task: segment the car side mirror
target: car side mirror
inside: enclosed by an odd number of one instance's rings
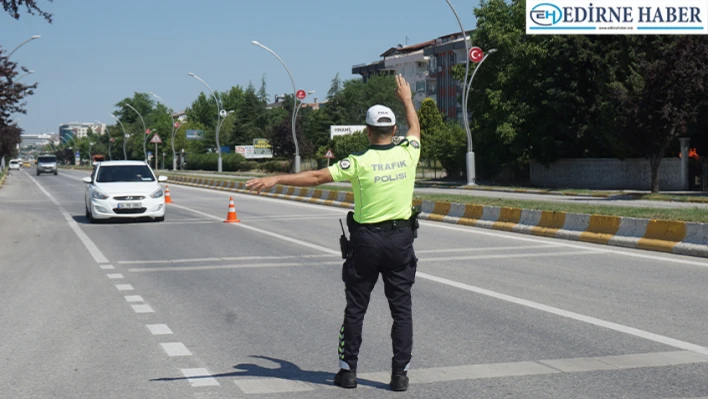
[[[168,177],[166,176],[159,176],[158,178],[158,182],[164,182],[168,181]]]
[[[92,178],[90,177],[85,177],[81,179],[83,182],[88,184],[92,183]]]

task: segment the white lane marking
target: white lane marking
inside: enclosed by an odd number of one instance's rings
[[[145,260],[123,261],[117,262],[120,264],[174,264],[186,263],[209,262],[243,261],[246,260],[280,260],[285,259],[308,258],[331,258],[333,255],[293,255],[289,256],[254,256],[232,257],[210,258],[177,259],[167,260]]]
[[[244,394],[267,394],[293,392],[300,392],[311,391],[315,389],[313,385],[305,382],[278,378],[262,378],[258,379],[242,379],[233,381]]]
[[[140,304],[138,305],[131,305],[131,306],[135,312],[136,313],[154,313],[154,311],[150,305],[144,304]]]
[[[339,251],[332,250],[328,248],[318,245],[282,235],[277,233],[272,232],[247,225],[242,222],[240,223],[232,223],[231,225],[253,231],[289,242],[335,255],[342,255]],[[198,214],[207,217],[218,220],[222,220],[222,218],[200,211],[183,206],[174,204],[172,206]]]
[[[119,291],[131,291],[135,289],[129,284],[117,284],[116,287]]]
[[[76,222],[60,203],[31,176],[28,173],[27,175],[38,187],[58,208],[60,212],[68,223],[71,228],[75,233],[97,263],[108,263],[108,260],[93,242],[80,228]]]
[[[143,298],[139,295],[127,295],[123,297],[125,298],[127,302],[131,303],[136,302],[144,302]]]
[[[421,225],[443,229],[459,231],[468,233],[521,241],[549,244],[552,240],[554,245],[563,246],[578,249],[584,249],[603,248],[607,246],[596,244],[579,245],[567,242],[567,240],[550,238],[545,240],[519,233],[509,233],[495,232],[488,229],[473,227],[451,225],[446,223],[421,220]],[[660,256],[656,253],[637,253],[642,250],[634,250],[610,249],[603,250],[611,254],[648,259],[659,262],[666,262],[690,265],[704,267],[708,267],[708,262],[696,261],[679,258],[678,256],[672,257]],[[319,205],[296,201],[292,201],[254,195],[228,192],[228,195],[232,195],[240,197],[244,199],[259,200],[270,202],[276,202],[282,204],[286,201],[288,205],[321,210],[326,209],[332,210],[331,206]],[[184,189],[207,192],[214,194],[220,193],[214,190],[180,185],[180,189]],[[349,210],[341,208],[344,215]]]
[[[173,333],[169,327],[165,324],[151,324],[145,326],[148,328],[152,335],[169,335],[173,334]]]
[[[635,336],[681,349],[689,350],[697,353],[708,354],[708,348],[687,342],[656,334],[642,330],[584,315],[549,306],[470,285],[420,272],[416,272],[416,276],[425,279],[516,304],[579,321]],[[512,239],[548,244],[550,242],[526,237],[515,237],[511,235],[505,235],[488,232],[484,232],[461,229],[450,226],[437,225],[430,223],[424,224],[438,227]],[[339,254],[339,252],[306,242],[285,237],[288,241],[312,248],[317,248],[327,253]],[[685,261],[681,259],[666,258],[653,255],[641,256],[657,260],[675,261],[682,263],[696,264],[708,267],[707,263]],[[558,242],[558,245],[586,250],[594,248],[587,246],[572,245]],[[628,255],[626,252],[607,250],[606,252]],[[217,217],[196,210],[196,212],[213,218]],[[277,238],[278,234],[267,234]],[[628,254],[631,256],[640,254]],[[190,210],[188,207],[183,209]]]
[[[497,259],[518,258],[545,257],[556,257],[582,255],[593,255],[602,254],[602,251],[594,250],[588,250],[584,251],[553,252],[520,253],[512,254],[495,254],[479,255],[457,256],[430,258],[422,258],[418,261],[443,262],[447,261],[468,260]]]
[[[207,369],[203,368],[192,368],[188,369],[180,369],[185,378],[189,381],[192,387],[215,386],[219,386],[220,384],[216,379],[211,376]]]
[[[535,302],[485,289],[420,272],[416,272],[416,276],[425,279],[497,299],[519,305],[590,324],[660,343],[677,348],[708,355],[708,348],[687,342],[619,324],[588,316]]]
[[[233,269],[256,268],[289,267],[297,267],[320,266],[341,265],[343,260],[337,261],[320,261],[304,263],[302,262],[277,263],[253,263],[247,264],[213,265],[182,266],[168,267],[153,267],[129,268],[128,271],[140,273],[147,272],[193,271],[208,270],[220,270]],[[599,254],[602,252],[590,250],[590,251],[555,252],[551,253],[546,252],[511,254],[497,254],[475,255],[444,257],[419,258],[419,262],[441,262],[467,260],[500,259],[513,258],[548,257],[574,256],[581,255],[592,255]]]
[[[183,356],[191,356],[192,354],[184,344],[180,342],[174,342],[170,343],[162,343],[160,344],[165,352],[166,352],[168,356],[172,357]]]
[[[555,243],[555,245],[571,248],[580,249],[593,249],[598,248],[609,254],[619,255],[647,259],[658,262],[666,262],[690,265],[704,267],[708,267],[708,262],[691,260],[674,257],[659,256],[658,253],[647,253],[629,252],[632,250],[616,250],[609,247],[598,244],[593,244],[581,245],[562,242]],[[466,228],[434,222],[421,221],[421,225],[443,229],[458,231],[468,233],[521,241],[549,244],[550,240],[554,240],[564,241],[561,239],[556,239],[550,238],[546,240],[529,237],[518,233],[506,233],[508,234],[494,232],[487,229],[470,227]]]
[[[100,265],[100,268],[104,270],[110,270],[115,269],[115,267],[111,265]]]
[[[510,246],[498,247],[480,247],[458,248],[441,249],[425,250],[415,250],[416,254],[443,253],[466,252],[489,251],[493,251],[531,249],[542,249],[547,248],[558,247],[558,245],[552,244],[547,245]]]
[[[194,266],[172,267],[140,268],[131,268],[127,270],[130,272],[135,272],[139,273],[148,272],[188,271],[215,270],[237,269],[254,268],[292,267],[313,266],[321,266],[342,265],[343,261],[331,262],[303,263],[261,263],[247,264],[225,265],[208,265]]]
[[[334,215],[319,215],[315,216],[315,215],[299,217],[284,216],[276,218],[256,218],[242,217],[244,221],[251,222],[255,221],[258,222],[269,222],[292,221],[304,220],[325,219],[334,219],[341,216],[338,214]]]
[[[423,384],[450,381],[550,374],[569,373],[659,367],[687,364],[704,363],[708,362],[708,357],[696,354],[689,351],[673,351],[669,352],[646,353],[582,358],[560,359],[506,363],[479,364],[421,369],[413,369],[408,372],[411,384]],[[357,377],[363,380],[385,383],[389,382],[390,372],[360,373]]]
[[[124,277],[124,275],[119,273],[114,273],[116,274],[107,274],[107,277],[110,279],[123,279]]]

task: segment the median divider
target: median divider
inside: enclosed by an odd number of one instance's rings
[[[701,223],[644,219],[614,216],[595,215],[454,203],[447,202],[423,201],[416,199],[412,204],[420,207],[422,211],[420,218],[433,221],[548,237],[607,245],[702,257],[708,257],[708,224]],[[282,186],[277,186],[266,192],[256,193],[246,189],[244,182],[185,176],[170,176],[169,181],[175,184],[277,198],[350,209],[355,206],[352,192]]]

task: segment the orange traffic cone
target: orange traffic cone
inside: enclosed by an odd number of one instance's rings
[[[237,218],[237,215],[235,209],[235,205],[233,199],[233,197],[230,197],[229,208],[227,216],[227,219],[223,222],[226,223],[236,223],[241,221]]]
[[[170,191],[168,186],[166,186],[165,199],[165,203],[168,204],[172,204],[173,202],[171,199]]]

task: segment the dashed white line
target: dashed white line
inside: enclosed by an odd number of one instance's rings
[[[111,265],[100,265],[100,268],[103,270],[110,270],[115,269],[115,267]]]
[[[166,352],[168,356],[172,357],[185,356],[191,356],[192,354],[184,344],[180,342],[174,342],[170,343],[162,343],[160,344],[165,352]]]
[[[214,378],[213,378],[206,368],[191,368],[189,369],[181,369],[182,374],[186,377],[192,386],[192,387],[215,386],[220,386],[219,382]]]
[[[123,279],[124,277],[124,275],[120,273],[117,273],[113,274],[107,274],[107,277],[110,279]]]
[[[139,305],[131,305],[135,313],[154,313],[154,311],[150,305],[145,304],[141,304]]]
[[[293,392],[304,392],[314,390],[314,385],[305,382],[276,378],[264,378],[262,379],[243,379],[234,381],[236,385],[240,388],[243,393],[248,394],[267,394]]]
[[[125,298],[127,302],[144,302],[143,298],[139,295],[126,295]]]
[[[135,289],[129,284],[117,284],[116,287],[119,291],[131,291]]]
[[[149,324],[151,325],[146,325],[152,335],[170,335],[174,333],[171,330],[167,325],[163,324]]]

